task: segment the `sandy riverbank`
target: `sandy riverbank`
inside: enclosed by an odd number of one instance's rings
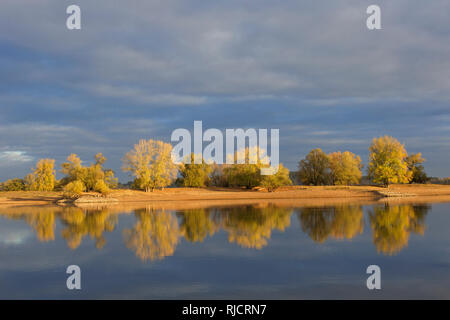
[[[429,185],[393,185],[388,188],[369,186],[301,186],[283,187],[274,192],[221,188],[169,188],[148,193],[134,190],[116,190],[111,193],[110,197],[118,200],[118,204],[134,203],[149,204],[165,203],[170,206],[168,202],[173,202],[173,206],[177,207],[181,205],[188,206],[197,206],[199,202],[212,205],[235,204],[256,204],[276,201],[288,205],[304,204],[321,205],[338,203],[379,201],[388,200],[384,196],[389,195],[388,201],[416,202],[421,201],[450,201],[450,185]],[[54,204],[63,197],[60,192],[0,192],[0,206],[22,206]]]

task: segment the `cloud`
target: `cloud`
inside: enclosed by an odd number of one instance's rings
[[[284,1],[235,0],[221,1],[182,0],[142,1],[78,0],[82,13],[82,31],[68,31],[65,26],[67,2],[55,0],[2,0],[0,15],[0,147],[2,151],[26,151],[26,157],[49,157],[62,161],[71,151],[88,160],[99,150],[108,155],[108,164],[120,174],[120,159],[140,138],[169,140],[171,131],[180,127],[191,128],[194,120],[203,120],[206,127],[225,128],[279,128],[282,141],[280,157],[292,169],[309,148],[322,146],[328,151],[343,148],[366,155],[368,142],[376,135],[391,134],[408,143],[408,149],[426,148],[427,167],[436,175],[448,175],[448,168],[439,160],[448,158],[448,125],[450,94],[450,26],[448,22],[449,2],[445,0],[426,2],[417,0],[379,1],[382,12],[382,30],[371,32],[365,26],[367,1],[346,0],[329,2],[288,0]],[[10,170],[0,170],[0,180],[10,175]],[[23,165],[23,174],[30,167]]]
[[[196,1],[167,1],[154,3],[105,1],[92,2],[80,0],[79,4],[84,14],[83,29],[78,32],[68,32],[64,26],[63,4],[58,1],[36,1],[31,4],[27,2],[27,10],[19,10],[23,1],[8,1],[2,4],[0,36],[7,44],[26,48],[30,54],[2,58],[15,61],[14,65],[27,72],[28,78],[48,82],[59,81],[61,85],[74,89],[89,90],[91,83],[96,90],[90,92],[95,95],[126,96],[131,98],[137,90],[136,97],[143,102],[171,105],[174,98],[176,104],[192,104],[217,95],[226,95],[235,97],[251,95],[300,96],[316,99],[374,99],[387,97],[391,99],[416,99],[426,97],[449,100],[450,45],[447,39],[450,32],[444,12],[449,4],[443,0],[426,3],[419,1],[379,1],[383,14],[383,31],[371,32],[365,28],[366,4],[354,1],[344,1],[333,3],[263,2],[251,1],[244,6],[237,0],[204,5]],[[13,15],[22,27],[11,29],[7,18]]]
[[[29,156],[25,151],[2,151],[4,152],[0,152],[0,165],[3,166],[8,166],[12,164],[21,163],[27,163],[33,160],[33,157]]]

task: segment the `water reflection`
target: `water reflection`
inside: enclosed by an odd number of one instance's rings
[[[411,232],[418,234],[423,235],[425,230],[425,217],[430,208],[428,205],[403,205],[391,206],[387,204],[386,205],[375,207],[369,210],[369,214],[370,224],[373,231],[373,241],[378,251],[390,255],[395,254],[402,250],[408,243]]]
[[[97,249],[101,249],[105,244],[104,232],[111,232],[114,230],[118,220],[117,214],[110,213],[107,209],[99,210],[83,210],[79,208],[67,208],[59,213],[59,217],[64,227],[60,234],[67,242],[68,246],[72,249],[76,249],[81,243],[83,238],[89,235],[91,239],[95,239]]]
[[[282,231],[290,225],[290,218],[292,209],[273,206],[273,204],[266,207],[260,207],[250,206],[226,208],[215,212],[214,218],[218,226],[219,226],[228,233],[228,242],[235,243],[243,247],[260,249],[267,245],[272,233],[272,230],[276,229]]]
[[[350,239],[363,232],[364,227],[363,210],[361,206],[355,205],[342,205],[342,206],[319,208],[303,208],[299,210],[298,217],[303,231],[309,235],[311,239],[317,242],[322,243],[330,237],[338,239]]]
[[[326,241],[349,240],[363,233],[365,225],[363,205],[342,205],[331,207],[320,207],[290,208],[271,205],[262,206],[248,205],[244,206],[204,208],[181,210],[174,212],[150,207],[132,210],[135,221],[133,226],[122,231],[124,244],[143,261],[155,261],[173,255],[181,239],[194,243],[202,242],[209,237],[213,237],[219,231],[226,232],[229,243],[234,243],[245,248],[261,249],[267,246],[274,230],[282,232],[291,225],[291,217],[294,209],[303,232],[319,244]],[[15,208],[3,209],[0,216],[12,219],[25,221],[35,232],[38,240],[43,242],[55,240],[56,220],[62,224],[61,237],[66,241],[69,248],[74,249],[78,248],[85,237],[89,237],[95,241],[96,247],[100,249],[105,246],[105,233],[114,231],[118,224],[120,211],[116,212],[111,209],[83,209],[75,207],[31,207],[24,209]],[[432,206],[426,205],[411,205],[407,204],[397,205],[384,204],[367,207],[368,224],[372,233],[374,245],[379,253],[390,255],[396,254],[406,247],[411,233],[423,235],[425,230],[425,217]]]
[[[186,210],[182,212],[177,212],[177,215],[180,219],[180,233],[187,241],[192,242],[202,242],[207,236],[211,236],[215,233],[220,229],[219,225],[211,218],[211,209],[199,208],[197,209],[192,209]]]
[[[172,256],[179,241],[180,231],[175,216],[162,210],[146,209],[139,209],[134,212],[137,221],[132,229],[125,229],[123,233],[126,245],[130,249],[140,258],[145,261],[148,260],[160,260],[167,256]]]

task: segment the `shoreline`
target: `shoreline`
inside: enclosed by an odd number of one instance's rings
[[[136,206],[155,205],[165,207],[179,207],[183,206],[190,207],[216,205],[231,205],[277,203],[287,206],[306,205],[327,205],[343,203],[380,202],[386,201],[393,202],[450,202],[450,185],[393,185],[388,188],[369,186],[297,186],[283,187],[274,192],[225,188],[168,188],[151,192],[147,192],[125,189],[115,190],[106,198],[100,198],[94,193],[84,193],[84,201],[87,196],[90,200],[79,203],[57,203],[62,197],[62,192],[37,192],[29,191],[7,192],[0,192],[0,207],[25,206],[45,206],[50,205],[69,206],[73,205],[80,206]]]

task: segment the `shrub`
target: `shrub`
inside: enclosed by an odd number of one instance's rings
[[[67,198],[74,198],[78,197],[84,192],[85,188],[84,184],[79,180],[78,180],[71,182],[64,187],[63,190],[63,196]]]
[[[110,189],[104,181],[105,180],[97,180],[94,187],[94,191],[101,193],[102,195],[106,195],[110,193]]]
[[[16,179],[11,179],[4,182],[1,186],[1,191],[22,191],[26,190],[26,187],[25,182],[23,179],[15,178]]]
[[[270,192],[271,192],[282,186],[292,185],[292,182],[289,177],[289,170],[286,168],[281,164],[279,164],[278,172],[272,175],[268,175],[262,176],[262,178],[261,185],[266,188]]]

